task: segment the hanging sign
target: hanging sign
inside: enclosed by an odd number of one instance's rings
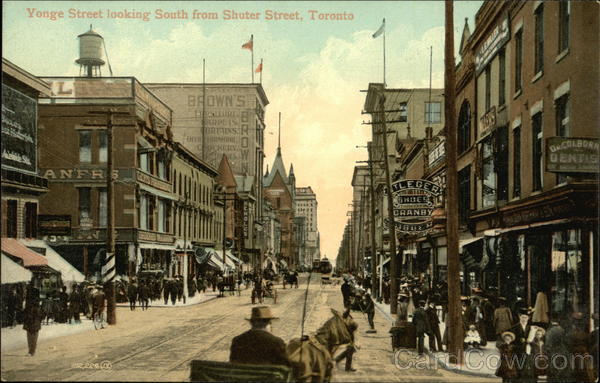
[[[400,180],[392,184],[393,198],[393,211],[396,230],[397,232],[413,234],[425,233],[431,230],[433,226],[431,216],[435,206],[434,202],[436,198],[442,195],[443,191],[442,187],[428,180],[414,179]]]

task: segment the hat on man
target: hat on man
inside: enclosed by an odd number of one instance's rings
[[[502,333],[501,336],[503,339],[508,336],[509,337],[511,338],[510,342],[514,341],[516,337],[514,333],[509,331],[506,331]]]
[[[266,306],[258,306],[252,308],[251,317],[245,319],[250,321],[255,320],[267,320],[280,319],[277,317],[273,316],[270,307]]]
[[[524,307],[519,309],[518,312],[519,315],[527,315],[527,316],[531,315],[531,310],[528,308]]]

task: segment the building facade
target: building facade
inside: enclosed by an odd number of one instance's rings
[[[2,150],[2,204],[1,237],[6,238],[36,238],[38,234],[39,197],[48,191],[48,180],[39,175],[37,150],[40,143],[38,137],[38,110],[37,101],[40,96],[46,97],[51,93],[50,85],[3,58],[2,63]]]
[[[173,214],[178,197],[174,193],[171,166],[174,148],[171,131],[172,110],[133,77],[53,77],[43,79],[49,83],[52,91],[50,96],[39,100],[40,123],[39,128],[40,144],[38,149],[40,169],[48,180],[50,190],[40,201],[40,214],[61,220],[71,231],[66,235],[48,235],[44,236],[63,257],[88,276],[99,275],[102,262],[102,250],[106,250],[107,198],[107,161],[108,157],[107,136],[108,119],[106,114],[110,109],[114,114],[112,119],[113,143],[115,228],[116,234],[116,272],[121,275],[133,274],[141,270],[161,270],[172,274],[171,259],[175,246]]]
[[[304,230],[306,234],[304,243],[305,251],[305,262],[307,266],[312,265],[312,261],[320,258],[320,253],[318,240],[319,236],[318,223],[318,205],[317,196],[310,186],[306,187],[300,187],[296,188],[296,193],[295,216],[300,217],[304,217],[305,226]]]

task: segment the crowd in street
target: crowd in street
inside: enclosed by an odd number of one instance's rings
[[[598,315],[587,316],[580,312],[560,315],[551,315],[546,294],[542,291],[537,294],[534,307],[529,307],[523,299],[517,298],[510,306],[505,298],[478,288],[473,288],[470,296],[461,296],[462,325],[465,351],[480,350],[490,343],[499,351],[501,361],[496,371],[496,375],[503,378],[503,382],[535,382],[545,377],[547,382],[595,382],[598,375]],[[405,343],[415,345],[419,354],[425,354],[425,335],[429,340],[429,352],[443,351],[447,346],[447,315],[448,311],[447,286],[445,281],[440,282],[430,289],[416,277],[405,276],[400,279],[400,291],[398,297],[397,319],[392,329],[404,329],[404,335],[409,334],[416,338]],[[341,288],[345,306],[355,310],[359,309],[369,316],[369,321],[372,327],[371,301],[371,278],[346,274]],[[383,278],[380,302],[390,304],[389,278]],[[593,319],[594,327],[588,331],[589,319]],[[440,324],[444,324],[442,334]]]

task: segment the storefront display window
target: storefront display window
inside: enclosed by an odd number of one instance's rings
[[[552,234],[552,271],[554,279],[554,283],[552,288],[551,301],[552,313],[560,313],[567,314],[571,312],[585,311],[586,293],[586,268],[585,266],[581,234],[581,230],[577,229],[555,232]]]

